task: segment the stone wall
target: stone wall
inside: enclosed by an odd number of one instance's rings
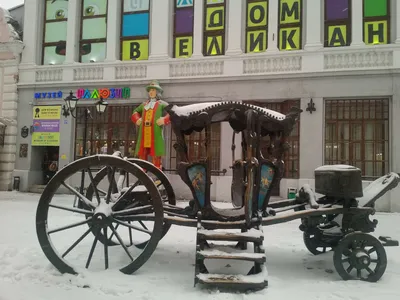
[[[17,92],[18,74],[19,72],[18,67],[20,60],[20,55],[23,48],[23,44],[15,33],[12,26],[8,25],[9,18],[6,18],[7,11],[0,8],[0,123],[0,127],[5,127],[4,138],[4,144],[0,144],[0,190],[7,190],[11,189],[12,181],[12,173],[15,167],[16,155],[16,143],[18,130],[17,125],[18,91]]]

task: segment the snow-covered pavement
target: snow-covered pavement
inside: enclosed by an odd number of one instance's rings
[[[53,300],[76,299],[95,300],[125,299],[134,300],[163,299],[170,300],[189,299],[193,300],[202,299],[261,299],[265,300],[278,299],[324,299],[359,300],[378,299],[400,299],[400,247],[386,248],[388,259],[388,266],[385,274],[379,282],[372,284],[364,282],[344,282],[333,268],[332,253],[316,256],[311,255],[304,246],[301,233],[298,228],[299,220],[270,227],[264,227],[267,264],[269,274],[269,287],[261,292],[246,294],[228,294],[193,287],[195,244],[195,229],[173,226],[148,262],[134,275],[125,275],[114,270],[90,272],[86,271],[78,276],[62,275],[52,267],[44,255],[37,240],[35,226],[35,214],[39,195],[0,191],[0,300]],[[375,235],[388,235],[400,240],[400,214],[386,214],[380,213],[375,215],[379,222]],[[68,230],[62,239],[69,240]],[[92,258],[101,261],[101,256]],[[87,255],[89,249],[81,255]]]

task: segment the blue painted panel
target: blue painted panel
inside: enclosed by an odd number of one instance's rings
[[[149,13],[147,12],[145,13],[141,13],[124,15],[123,17],[122,36],[125,37],[144,36],[148,36],[149,34]]]
[[[206,170],[204,166],[202,165],[193,165],[187,169],[188,175],[189,178],[191,182],[191,186],[192,186],[195,192],[196,197],[201,207],[204,207],[205,203],[206,191]]]
[[[275,174],[273,167],[270,166],[264,163],[261,167],[261,172],[260,187],[258,201],[258,209],[261,209],[264,203],[266,195],[268,192]]]

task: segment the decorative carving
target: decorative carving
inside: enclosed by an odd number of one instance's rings
[[[190,62],[184,61],[186,62],[176,62],[170,63],[170,77],[182,77],[203,76],[222,75],[224,71],[224,62],[221,60],[201,60],[203,61]]]
[[[26,158],[27,156],[28,148],[28,144],[20,144],[20,148],[19,155],[20,158]]]
[[[83,81],[92,80],[102,80],[103,78],[104,72],[104,68],[102,67],[83,67],[79,68],[74,68],[74,75],[73,79],[74,81],[78,81],[85,80]]]
[[[63,79],[63,69],[61,68],[42,68],[36,71],[35,81],[38,82],[49,82],[62,81]]]
[[[131,64],[133,65],[116,66],[115,69],[116,79],[127,79],[146,78],[147,76],[147,66],[142,64]]]
[[[243,73],[246,74],[273,73],[278,72],[287,72],[300,71],[302,68],[302,56],[284,56],[282,57],[269,57],[251,58],[247,58],[243,60]]]
[[[393,51],[389,50],[378,50],[374,49],[374,50],[352,52],[332,53],[324,55],[324,69],[347,69],[368,68],[385,67],[389,67],[393,66]]]

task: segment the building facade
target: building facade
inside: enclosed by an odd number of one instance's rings
[[[163,99],[169,103],[185,104],[228,100],[252,102],[285,113],[294,105],[303,109],[299,123],[289,139],[292,148],[285,156],[285,176],[275,193],[285,197],[289,186],[296,188],[307,182],[313,185],[314,169],[320,165],[342,163],[362,168],[365,184],[389,171],[400,172],[400,140],[396,135],[400,120],[397,116],[400,111],[400,2],[392,0],[165,0],[63,0],[49,1],[25,0],[24,50],[20,67],[19,84],[18,131],[25,127],[30,128],[28,137],[18,136],[17,148],[27,147],[27,155],[18,158],[14,174],[21,177],[21,190],[29,190],[30,186],[43,183],[43,161],[57,161],[59,168],[81,156],[120,150],[130,157],[135,141],[135,128],[130,120],[131,111],[147,97],[144,87],[153,79],[159,80],[164,90]],[[213,165],[212,194],[216,200],[230,200],[232,131],[227,123],[212,128]],[[52,134],[44,134],[35,124],[37,110],[46,109],[58,125]],[[167,152],[163,165],[170,170],[176,169],[176,155],[172,146],[174,138],[169,127],[164,130]],[[190,159],[197,159],[206,155],[201,133],[188,138]],[[63,99],[71,92],[80,98],[76,119],[62,114]],[[400,205],[394,196],[397,190],[386,195],[376,206],[382,211],[400,211]],[[170,177],[178,197],[190,198],[190,191],[171,170]],[[101,94],[109,103],[106,114],[98,115],[92,105]],[[87,152],[83,153],[83,130],[87,130]],[[85,122],[83,109],[90,105],[91,117]]]
[[[17,118],[18,98],[17,93],[18,71],[18,66],[23,46],[20,35],[18,25],[7,10],[0,8],[0,190],[11,190],[12,175],[15,165],[16,156],[17,130]]]

